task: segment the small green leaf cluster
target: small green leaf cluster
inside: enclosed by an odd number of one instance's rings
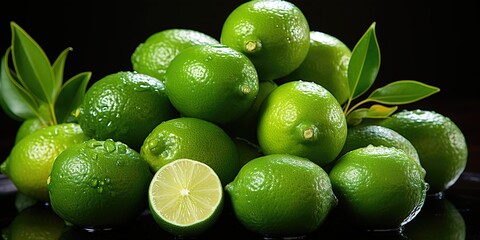
[[[69,121],[73,110],[77,108],[83,99],[87,86],[91,76],[91,72],[83,72],[72,77],[64,82],[64,68],[67,56],[73,48],[67,48],[60,54],[52,65],[47,56],[38,43],[19,26],[15,22],[11,22],[12,39],[10,46],[1,60],[0,73],[0,105],[7,114],[12,118],[20,121],[32,118],[39,118],[44,125],[54,125]]]
[[[399,80],[373,90],[368,97],[358,102],[351,107],[353,100],[357,99],[369,90],[375,81],[379,71],[381,59],[379,46],[375,31],[376,22],[373,22],[368,29],[357,43],[353,50],[348,69],[348,79],[350,90],[350,94],[346,104],[343,107],[346,118],[349,125],[357,125],[365,118],[385,118],[391,115],[398,109],[398,105],[409,104],[420,100],[440,91],[437,87],[429,85],[413,80]],[[377,103],[372,105],[368,108],[361,108],[359,107],[368,103]]]

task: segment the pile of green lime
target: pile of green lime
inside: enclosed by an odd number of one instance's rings
[[[468,149],[463,133],[448,117],[431,110],[397,110],[398,106],[420,100],[439,91],[436,87],[410,80],[401,80],[373,90],[365,99],[358,98],[370,90],[379,70],[380,55],[374,22],[352,49],[336,37],[310,27],[308,19],[294,3],[282,0],[252,0],[239,5],[225,19],[219,40],[193,29],[165,29],[151,35],[135,49],[130,58],[132,68],[105,76],[86,88],[90,75],[86,73],[68,80],[61,89],[55,71],[67,55],[60,55],[53,67],[44,58],[44,72],[53,74],[24,82],[18,81],[17,76],[25,75],[23,68],[11,69],[9,61],[19,65],[31,55],[44,52],[18,25],[12,24],[12,31],[22,44],[14,43],[7,51],[1,65],[0,102],[5,112],[24,120],[10,155],[1,168],[25,197],[46,203],[66,224],[84,228],[102,229],[120,227],[135,220],[138,215],[147,211],[163,230],[176,237],[198,237],[213,226],[227,207],[235,218],[248,230],[263,237],[302,237],[322,230],[323,223],[335,218],[364,229],[397,231],[410,222],[420,213],[428,195],[440,196],[456,182],[466,167]],[[51,90],[51,96],[32,90],[35,83]],[[33,97],[28,102],[21,93],[24,90]]]

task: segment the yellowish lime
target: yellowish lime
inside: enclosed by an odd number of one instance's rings
[[[47,202],[49,202],[47,184],[47,179],[51,171],[53,163],[58,155],[71,146],[84,141],[88,139],[83,132],[79,124],[73,123],[64,123],[43,128],[31,133],[27,135],[13,147],[8,158],[2,165],[1,169],[11,180],[15,185],[19,192],[37,200]]]

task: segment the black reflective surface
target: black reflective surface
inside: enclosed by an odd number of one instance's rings
[[[340,219],[328,218],[318,230],[306,236],[299,237],[298,239],[428,239],[480,239],[480,174],[469,172],[464,172],[456,184],[445,192],[442,198],[432,196],[428,197],[420,213],[410,222],[397,231],[369,231],[362,229],[356,229],[343,223]],[[1,215],[0,224],[3,234],[25,234],[32,232],[37,236],[52,236],[52,239],[175,239],[175,237],[164,231],[157,225],[147,210],[134,221],[128,225],[113,229],[101,230],[84,229],[65,226],[63,222],[51,209],[48,205],[36,204],[25,208],[16,201],[17,193],[15,188],[5,176],[0,175],[0,211]],[[227,201],[221,217],[215,225],[196,239],[268,239],[268,238],[246,230],[235,218]]]

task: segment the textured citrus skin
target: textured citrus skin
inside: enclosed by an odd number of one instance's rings
[[[149,134],[141,148],[140,154],[149,164],[152,172],[156,172],[161,167],[177,159],[182,158],[194,159],[208,165],[213,168],[224,185],[233,180],[240,168],[240,161],[238,152],[232,138],[229,137],[222,128],[215,124],[198,118],[181,117],[162,122]]]
[[[163,81],[165,73],[170,63],[176,55],[184,49],[194,45],[207,44],[217,44],[220,42],[212,37],[204,33],[190,29],[167,29],[150,35],[145,41],[137,46],[131,57],[132,66],[134,71],[149,75]]]
[[[166,94],[164,84],[159,80],[147,75],[134,72],[118,72],[106,76],[96,82],[87,90],[77,118],[86,135],[97,140],[105,140],[110,138],[116,141],[120,141],[126,144],[130,147],[138,151],[145,138],[153,128],[163,121],[178,116],[177,112],[171,104]]]
[[[380,123],[381,126],[390,128],[402,135],[410,141],[417,151],[422,165],[426,171],[426,180],[430,186],[429,193],[436,193],[443,192],[454,184],[458,179],[466,167],[468,155],[468,150],[466,140],[463,134],[456,124],[449,118],[437,112],[426,110],[417,109],[415,110],[405,110],[395,113],[391,117]]]
[[[287,1],[263,0],[256,0],[243,3],[233,10],[226,19],[222,28],[220,42],[237,50],[247,55],[256,66],[259,76],[260,81],[275,80],[290,73],[300,65],[307,55],[309,46],[310,34],[310,29],[307,21],[301,10],[292,3]]]
[[[349,96],[348,74],[348,66],[351,55],[351,50],[339,39],[331,35],[317,31],[310,31],[310,45],[308,54],[302,64],[290,74],[280,80],[283,82],[297,80],[306,80],[316,82],[324,87],[333,94],[340,104],[344,104],[347,100]]]
[[[31,133],[39,129],[46,127],[47,125],[42,123],[40,119],[38,118],[33,118],[25,120],[23,123],[22,123],[17,131],[15,138],[15,143],[19,142],[22,138]]]
[[[13,147],[9,156],[6,161],[2,164],[2,170],[11,180],[19,191],[28,196],[37,200],[49,202],[47,184],[47,179],[49,175],[56,157],[67,148],[88,139],[83,132],[79,124],[71,123],[64,123],[43,128],[29,134],[17,143]]]
[[[352,150],[370,145],[392,147],[396,147],[404,151],[414,159],[420,164],[419,156],[414,146],[404,137],[400,134],[389,128],[384,127],[376,125],[360,125],[358,126],[350,127],[347,134],[347,138],[343,148],[339,156],[340,156]]]
[[[320,167],[307,159],[287,154],[273,154],[255,158],[244,165],[233,182],[229,183],[225,188],[230,197],[235,215],[246,228],[254,232],[271,237],[295,237],[305,235],[315,230],[323,223],[330,212],[337,204],[327,173]]]
[[[246,112],[253,104],[258,93],[259,85],[258,76],[255,68],[251,61],[244,55],[233,49],[223,45],[197,45],[184,50],[172,61],[165,75],[165,84],[168,97],[177,110],[184,116],[201,118],[218,124],[223,123],[227,123],[237,119]]]
[[[260,147],[265,154],[282,153],[286,153],[301,156],[307,158],[321,166],[325,166],[335,159],[340,152],[344,144],[347,134],[347,124],[341,107],[332,94],[318,84],[307,81],[290,81],[279,86],[269,94],[263,103],[259,113],[258,128],[258,139]]]
[[[64,220],[76,226],[95,228],[106,228],[124,224],[132,220],[146,208],[148,186],[152,178],[148,165],[141,157],[139,153],[120,142],[115,142],[111,139],[101,141],[92,139],[75,145],[62,152],[57,158],[52,169],[49,181],[48,188],[52,209]]]
[[[192,159],[177,159],[158,170],[154,176],[149,188],[149,207],[155,220],[159,226],[176,237],[195,237],[200,235],[212,226],[219,218],[224,206],[224,200],[223,187],[218,177],[212,168],[205,164]],[[188,193],[181,192],[186,190]]]
[[[398,148],[371,145],[366,147],[355,149],[343,155],[333,167],[329,174],[334,192],[338,199],[338,213],[342,219],[347,219],[356,225],[364,228],[376,230],[397,229],[410,221],[416,216],[423,206],[426,196],[428,185],[424,180],[422,169],[414,159]]]

